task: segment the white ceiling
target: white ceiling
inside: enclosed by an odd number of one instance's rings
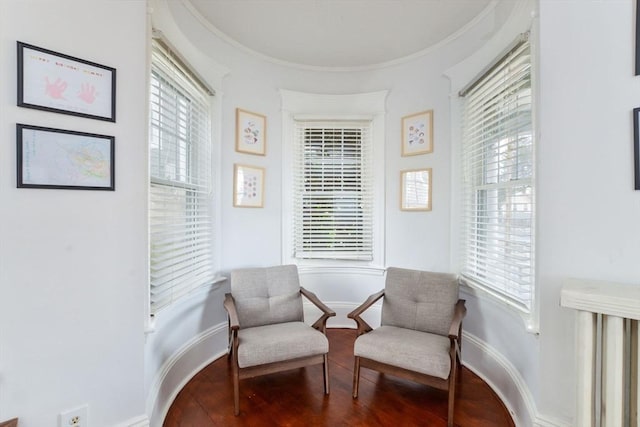
[[[185,0],[206,20],[217,33],[248,49],[279,61],[314,67],[366,67],[395,61],[417,54],[454,36],[470,25],[487,10],[500,2],[512,2],[513,0]]]

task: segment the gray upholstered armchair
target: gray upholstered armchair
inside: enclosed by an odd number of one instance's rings
[[[404,378],[448,391],[448,425],[453,427],[454,402],[456,377],[461,358],[461,336],[462,320],[466,313],[465,300],[458,300],[458,279],[456,275],[394,268],[387,268],[385,289],[371,296],[348,316],[356,321],[359,333],[354,346],[355,361],[353,383],[353,397],[358,398],[360,368],[364,367]],[[374,330],[359,316],[383,296],[381,326]]]
[[[239,416],[239,380],[315,364],[323,364],[324,384],[325,394],[329,394],[328,354],[329,344],[325,334],[327,318],[336,315],[313,294],[300,286],[297,268],[294,264],[276,267],[241,269],[231,271],[231,293],[225,296],[224,306],[229,315],[230,356],[232,360],[234,395],[234,413]],[[302,295],[323,311],[321,317],[311,326],[304,323]]]

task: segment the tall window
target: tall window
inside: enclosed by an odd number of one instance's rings
[[[150,169],[150,262],[151,314],[156,312],[195,288],[212,282],[214,277],[213,258],[213,221],[211,135],[210,123],[211,109],[210,95],[188,70],[182,62],[160,43],[154,40],[152,53],[151,70],[149,139]]]
[[[372,225],[373,207],[371,167],[372,148],[369,122],[296,122],[296,142],[294,150],[294,257],[300,259],[361,260],[369,261],[373,260]]]
[[[463,213],[464,253],[462,275],[474,284],[498,295],[523,311],[529,313],[532,307],[534,284],[534,201],[534,136],[532,120],[531,56],[529,43],[524,38],[508,54],[494,65],[464,93],[462,154],[464,194]]]

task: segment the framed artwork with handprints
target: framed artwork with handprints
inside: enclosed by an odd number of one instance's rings
[[[265,172],[264,168],[238,164],[234,164],[234,196],[233,207],[263,208],[264,190],[264,176]]]
[[[401,139],[402,149],[402,156],[410,156],[431,153],[433,150],[433,109],[406,116],[402,118],[402,135]]]
[[[114,68],[98,64],[17,41],[18,91],[17,106],[66,114],[107,121],[116,122],[115,96],[116,92],[116,72]]]
[[[265,155],[266,149],[266,116],[238,108],[236,110],[236,152],[258,155]]]

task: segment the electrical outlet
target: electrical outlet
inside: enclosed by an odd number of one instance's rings
[[[60,413],[59,418],[59,427],[88,427],[88,404],[80,407]]]

